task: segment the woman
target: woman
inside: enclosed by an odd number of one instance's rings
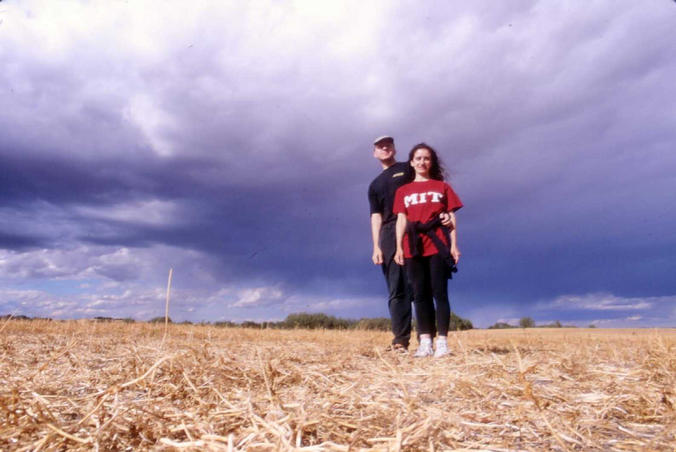
[[[444,171],[436,152],[433,148],[423,142],[413,147],[409,154],[409,163],[415,171],[415,177],[413,181],[399,188],[396,193],[393,210],[397,215],[396,232],[397,248],[394,260],[400,265],[405,265],[414,293],[415,310],[420,338],[419,347],[414,356],[420,357],[433,355],[439,357],[448,354],[447,338],[450,321],[450,306],[448,298],[447,283],[452,266],[459,261],[461,255],[457,243],[455,212],[462,207],[462,203],[451,187],[444,180]],[[436,301],[436,328],[438,332],[436,350],[432,350],[432,337],[435,327],[435,310],[434,301]]]

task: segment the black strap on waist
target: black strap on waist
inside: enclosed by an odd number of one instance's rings
[[[449,269],[448,276],[450,280],[453,273],[457,272],[457,268],[454,260],[450,253],[450,249],[451,241],[449,229],[441,224],[441,218],[437,217],[425,223],[419,222],[407,222],[406,231],[409,242],[409,249],[412,257],[419,257],[423,255],[422,235],[427,236],[433,243],[441,256],[448,265]],[[439,227],[445,236],[448,246],[440,239],[436,232]]]

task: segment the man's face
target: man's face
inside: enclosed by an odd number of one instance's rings
[[[374,158],[375,158],[382,162],[386,162],[394,158],[396,152],[393,141],[388,140],[384,140],[374,145]]]

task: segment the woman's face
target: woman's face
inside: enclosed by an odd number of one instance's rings
[[[410,164],[414,169],[417,175],[428,177],[430,169],[432,165],[432,159],[430,151],[426,149],[417,149],[414,154]]]

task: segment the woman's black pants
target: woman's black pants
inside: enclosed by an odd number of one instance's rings
[[[434,301],[436,301],[436,328],[439,336],[447,336],[450,322],[450,307],[447,288],[448,276],[448,265],[439,254],[429,256],[406,259],[406,268],[414,293],[415,312],[418,326],[417,327],[420,334],[434,334],[435,326],[435,308]]]

